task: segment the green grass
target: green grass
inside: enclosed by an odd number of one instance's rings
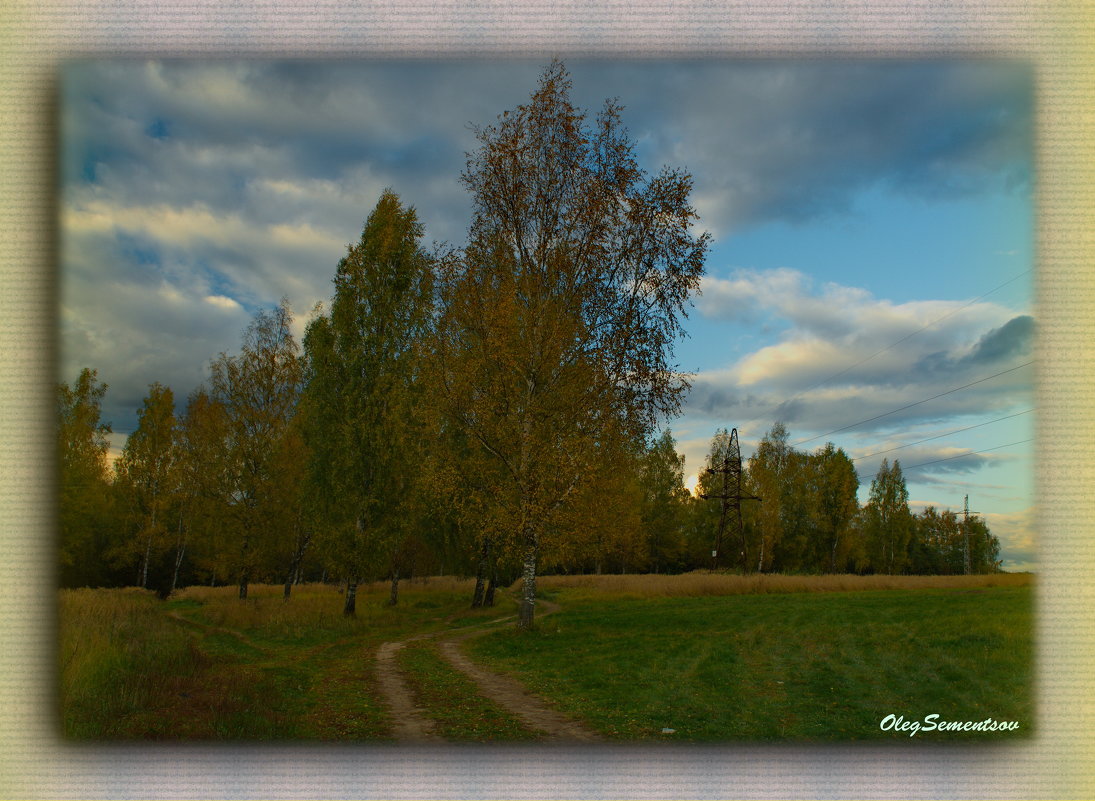
[[[187,681],[209,669],[211,661],[178,626],[166,617],[153,594],[134,590],[74,590],[64,592],[61,597],[59,634],[61,729],[65,736],[76,738],[129,736],[126,721],[147,711],[179,681]]]
[[[489,619],[490,610],[469,610],[470,584],[434,580],[427,584],[406,584],[397,607],[387,607],[388,584],[359,588],[357,616],[342,616],[342,596],[330,586],[298,587],[288,604],[282,600],[280,586],[252,586],[250,599],[239,601],[233,588],[190,588],[164,604],[151,593],[132,589],[62,591],[60,595],[62,734],[73,739],[382,740],[389,737],[390,722],[376,692],[373,662],[378,644],[445,627],[451,623]]]
[[[416,701],[425,714],[438,722],[441,735],[447,740],[474,742],[535,740],[538,734],[527,730],[515,716],[479,694],[476,684],[454,669],[440,656],[434,643],[427,641],[410,643],[397,654],[397,662],[404,671]]]
[[[750,592],[718,595],[712,579],[685,577],[670,584],[658,577],[614,577],[614,582],[581,579],[544,587],[564,611],[540,619],[535,631],[520,635],[511,628],[467,642],[468,651],[486,666],[512,674],[563,711],[616,741],[820,740],[876,739],[909,740],[908,733],[883,732],[878,725],[890,713],[914,722],[934,713],[948,721],[1019,720],[1017,733],[920,732],[913,740],[976,741],[1030,735],[1032,728],[1032,587],[1014,584],[841,591],[839,583],[778,585],[776,577]],[[469,610],[470,584],[434,580],[406,585],[397,608],[387,607],[387,584],[361,588],[356,618],[341,616],[341,597],[333,587],[297,587],[289,604],[282,601],[280,587],[252,587],[251,598],[240,603],[233,588],[191,589],[167,603],[139,590],[62,591],[59,653],[62,731],[71,739],[196,739],[382,741],[391,737],[391,725],[377,689],[374,654],[381,643],[488,623],[515,613],[514,600],[503,593],[494,609]],[[532,736],[513,717],[479,695],[471,682],[442,661],[431,641],[407,644],[398,657],[420,702],[451,740],[518,740]]]
[[[977,740],[1031,735],[1033,720],[1031,700],[1032,619],[1030,587],[1009,587],[975,590],[904,590],[628,599],[561,589],[555,597],[565,610],[547,618],[531,634],[497,633],[470,643],[470,653],[487,664],[512,673],[570,715],[586,720],[609,739],[673,741],[907,739],[909,735],[880,730],[880,722],[891,713],[916,721],[934,713],[948,721],[1019,720],[1019,732],[919,732],[917,739]]]

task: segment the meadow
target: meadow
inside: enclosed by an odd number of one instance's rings
[[[441,739],[472,742],[526,741],[539,738],[509,710],[485,697],[476,684],[441,657],[438,641],[475,630],[481,634],[462,642],[463,651],[484,668],[513,677],[550,705],[608,741],[706,742],[725,740],[981,740],[1029,736],[1033,730],[1032,674],[1033,642],[1032,577],[1020,573],[963,577],[741,576],[697,573],[680,576],[556,576],[538,581],[545,607],[534,632],[518,633],[504,618],[517,610],[512,596],[502,592],[494,609],[470,610],[471,582],[447,577],[406,582],[397,606],[389,608],[386,582],[361,588],[356,618],[343,617],[337,586],[301,585],[283,602],[280,586],[254,586],[248,601],[237,600],[234,588],[189,588],[164,601],[140,590],[61,590],[58,653],[61,733],[76,740],[161,739],[173,740],[392,741],[396,722],[378,679],[376,654],[382,643],[402,642],[394,663],[421,713],[434,720]],[[879,723],[890,713],[915,722],[932,713],[947,721],[1019,721],[1017,732],[883,732]]]

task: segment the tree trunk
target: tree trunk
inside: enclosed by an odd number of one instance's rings
[[[298,537],[296,550],[295,548],[284,587],[283,596],[284,600],[289,600],[291,595],[291,589],[293,584],[299,583],[301,567],[304,555],[310,542],[310,535]]]
[[[488,567],[488,573],[489,579],[483,601],[483,605],[487,607],[494,607],[494,599],[497,583],[497,562],[492,560]]]
[[[140,586],[147,589],[147,576],[153,537],[155,531],[156,521],[156,506],[153,504],[151,515],[148,539],[142,565]]]
[[[396,606],[398,601],[399,570],[393,567],[391,581],[390,596],[387,605],[392,606]]]
[[[735,511],[738,522],[739,535],[742,551],[742,575],[749,574],[749,559],[748,544],[745,536],[743,523],[741,517],[740,508],[736,508]]]
[[[354,578],[347,581],[343,614],[346,616],[356,616],[356,602],[357,580],[358,579]]]
[[[241,548],[241,563],[239,577],[239,599],[244,601],[247,597],[250,571],[248,566],[249,536],[245,536]]]
[[[518,628],[522,630],[529,630],[533,627],[536,590],[536,568],[538,552],[538,543],[534,531],[526,535],[526,543],[523,570],[523,585],[519,613]]]
[[[148,566],[150,559],[150,554],[152,542],[152,534],[150,530],[142,563],[140,581],[140,588],[147,588],[147,580]]]
[[[185,541],[181,541],[177,549],[177,553],[175,561],[173,577],[170,594],[174,594],[176,590],[180,568],[185,554],[186,546]]]
[[[718,571],[718,561],[721,554],[722,540],[724,532],[726,520],[726,507],[725,500],[723,500],[713,553],[712,558],[712,571]]]
[[[472,608],[478,608],[484,605],[484,593],[486,581],[487,566],[487,562],[489,554],[489,539],[484,536],[480,557],[477,566],[476,581],[473,595]]]

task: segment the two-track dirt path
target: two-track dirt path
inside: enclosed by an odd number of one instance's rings
[[[438,639],[438,651],[451,665],[474,681],[482,695],[504,708],[520,720],[528,729],[540,733],[544,741],[592,741],[600,739],[596,733],[553,708],[514,679],[488,670],[472,661],[460,646],[468,640],[495,631],[502,625],[514,620],[513,616],[495,620],[471,630],[458,633],[442,632],[414,637],[403,641],[382,643],[376,654],[376,671],[380,690],[393,722],[393,734],[396,740],[412,742],[434,741],[442,739],[435,721],[426,716],[414,702],[413,695],[398,666],[395,656],[408,642],[430,638]],[[552,602],[538,599],[539,617],[558,611],[560,607]]]
[[[409,640],[400,642],[387,642],[380,645],[376,655],[376,674],[380,691],[393,721],[392,733],[396,740],[410,742],[437,741],[442,739],[435,721],[425,715],[415,703],[413,696],[396,663],[396,655]]]

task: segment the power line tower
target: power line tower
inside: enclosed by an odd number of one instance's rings
[[[969,534],[968,525],[969,521],[968,494],[964,495],[963,524],[963,536],[964,574],[969,575],[971,571],[971,562],[969,546]]]
[[[971,557],[969,539],[969,516],[972,512],[969,510],[968,495],[967,493],[964,498],[963,519],[963,545],[964,567],[964,574],[968,575],[972,573]],[[972,514],[979,514],[976,511]]]
[[[700,494],[701,499],[719,499],[721,503],[721,513],[714,548],[712,552],[712,569],[717,570],[719,556],[726,525],[728,512],[733,511],[735,514],[741,547],[743,573],[748,569],[748,555],[741,514],[741,502],[745,500],[762,501],[759,497],[742,493],[742,463],[736,427],[731,433],[729,446],[725,452],[721,467],[708,468],[704,473],[711,474],[722,474],[721,492],[717,494]]]

